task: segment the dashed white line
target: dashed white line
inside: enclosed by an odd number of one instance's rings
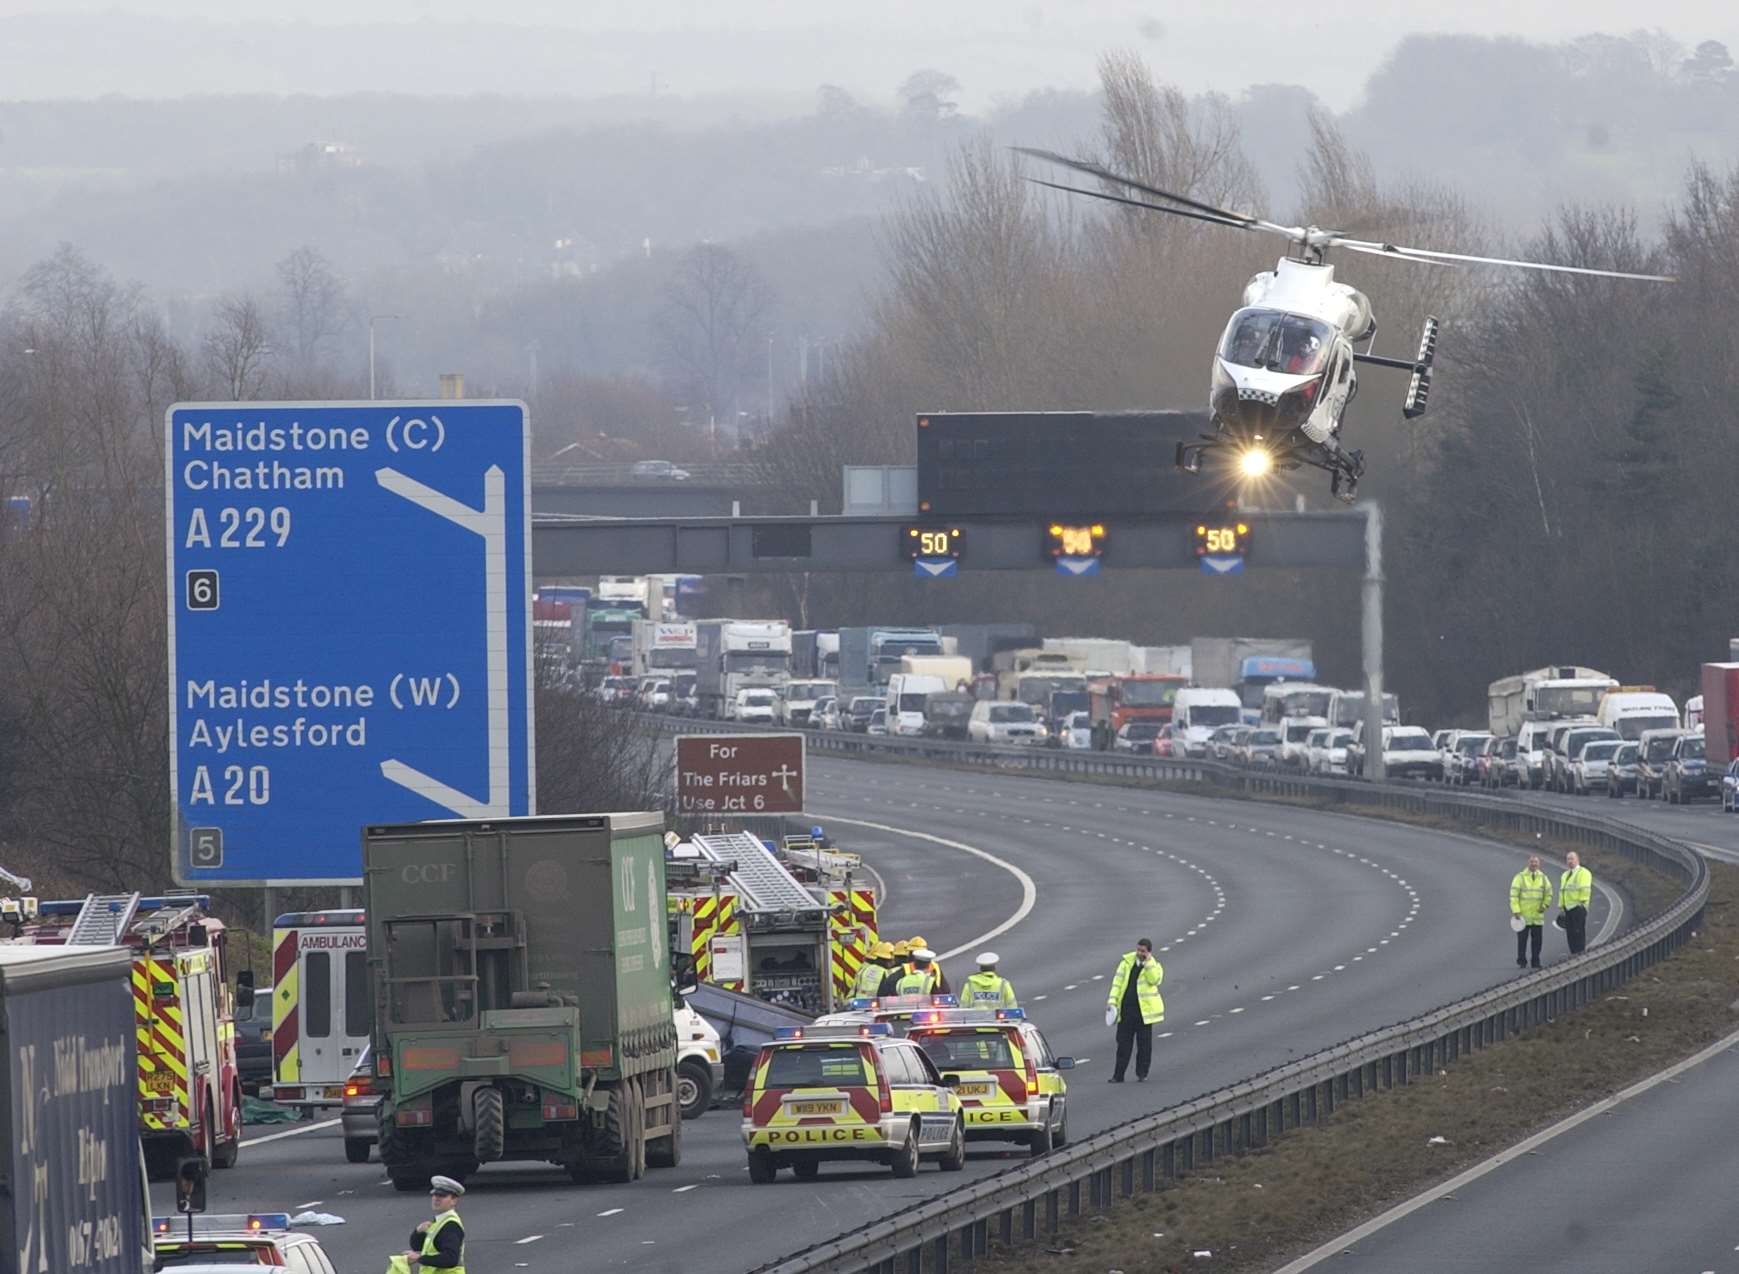
[[[605,1218],[622,1213],[626,1209],[619,1207],[600,1212],[595,1215],[600,1218]]]
[[[690,1184],[675,1188],[671,1191],[674,1193],[683,1193],[697,1188],[700,1183],[690,1183]]]
[[[534,1234],[515,1241],[515,1245],[525,1245],[536,1242],[541,1240],[544,1236],[540,1234]]]
[[[337,1126],[342,1120],[334,1118],[302,1125],[296,1128],[259,1137],[244,1140],[240,1143],[242,1147],[254,1146],[304,1134],[326,1128]]]

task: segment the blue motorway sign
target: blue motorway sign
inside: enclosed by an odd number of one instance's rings
[[[412,402],[179,404],[168,411],[166,456],[171,774],[174,808],[173,874],[180,883],[353,883],[361,879],[360,830],[367,823],[534,813],[528,416],[520,402]]]

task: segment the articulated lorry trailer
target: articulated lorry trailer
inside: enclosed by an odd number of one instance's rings
[[[0,943],[0,1019],[5,1025],[0,1060],[7,1100],[0,1107],[0,1135],[5,1141],[5,1176],[0,1188],[0,1270],[22,1274],[133,1274],[150,1269],[152,1244],[136,1114],[135,1022],[132,951],[118,946],[46,946]]]
[[[380,1112],[379,1154],[393,1185],[404,1192],[425,1191],[432,1172],[464,1179],[485,1163],[514,1160],[556,1163],[576,1179],[630,1181],[681,1159],[681,1122],[676,1093],[677,1045],[666,912],[662,814],[615,813],[373,826],[362,833],[369,962],[373,980],[375,1073],[385,1092]]]

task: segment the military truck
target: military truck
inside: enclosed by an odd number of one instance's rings
[[[372,826],[363,830],[369,961],[374,1002],[373,1055],[382,1098],[379,1154],[395,1188],[423,1192],[432,1172],[464,1179],[485,1162],[550,1161],[578,1180],[634,1181],[649,1167],[675,1167],[681,1156],[681,1118],[676,1096],[677,1045],[665,909],[663,818],[658,813],[614,813]]]

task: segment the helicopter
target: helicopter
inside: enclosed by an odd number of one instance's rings
[[[1246,480],[1260,480],[1276,469],[1295,470],[1305,464],[1329,473],[1332,495],[1352,504],[1365,469],[1362,451],[1341,445],[1343,415],[1358,392],[1357,364],[1375,365],[1411,374],[1402,409],[1403,419],[1414,420],[1426,412],[1439,330],[1437,317],[1425,318],[1416,357],[1410,360],[1373,354],[1377,322],[1369,297],[1336,277],[1327,255],[1331,248],[1434,265],[1488,265],[1649,282],[1677,282],[1674,277],[1443,252],[1357,238],[1315,226],[1288,226],[1162,190],[1093,163],[1038,149],[1015,147],[1016,153],[1067,168],[1164,203],[1028,177],[1028,181],[1047,188],[1239,230],[1264,232],[1286,238],[1290,248],[1273,270],[1256,273],[1244,289],[1241,306],[1229,319],[1213,358],[1208,407],[1213,433],[1177,445],[1176,466],[1185,473],[1200,473],[1206,456],[1228,463]]]

